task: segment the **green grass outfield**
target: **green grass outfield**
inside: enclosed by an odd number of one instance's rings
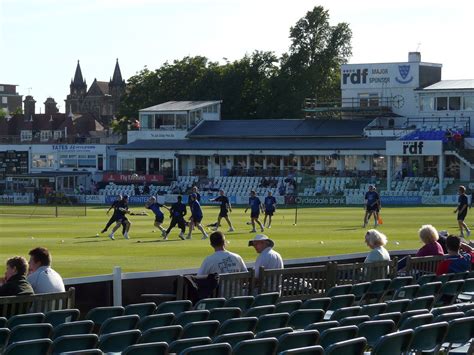
[[[173,229],[168,241],[163,241],[158,232],[153,233],[153,216],[131,216],[132,226],[130,233],[131,240],[122,239],[121,233],[116,233],[116,241],[111,241],[106,234],[95,237],[105,224],[109,217],[105,215],[106,207],[88,207],[87,217],[30,217],[32,206],[23,206],[24,214],[20,216],[0,215],[0,260],[4,260],[14,255],[22,255],[26,257],[29,250],[37,246],[44,246],[51,250],[53,257],[53,267],[65,277],[73,277],[111,273],[113,266],[121,266],[125,272],[199,267],[204,257],[212,253],[208,240],[202,242],[200,232],[195,232],[192,240],[181,241],[177,236],[180,229]],[[275,249],[286,259],[314,257],[367,251],[362,227],[363,209],[359,207],[339,208],[319,207],[298,209],[298,224],[294,226],[294,209],[281,209],[276,212],[272,227],[265,233],[277,242]],[[420,243],[416,233],[421,224],[432,224],[439,229],[457,233],[456,215],[452,213],[455,207],[387,207],[382,210],[384,224],[378,228],[389,237],[388,250],[419,248]],[[247,241],[253,237],[246,223],[249,215],[241,208],[235,208],[230,215],[236,229],[234,233],[226,233],[229,242],[228,249],[241,255],[245,261],[252,262],[257,258],[254,249],[247,247]],[[215,207],[204,207],[204,224],[214,222],[219,210]],[[165,218],[165,226],[169,224],[169,219]],[[140,212],[143,208],[131,208]],[[228,229],[224,221],[223,231]],[[468,215],[467,222],[473,219]]]

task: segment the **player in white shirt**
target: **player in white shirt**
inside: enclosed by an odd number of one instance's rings
[[[62,277],[57,272],[51,268],[51,256],[49,252],[46,248],[38,247],[29,252],[30,257],[29,262],[29,274],[27,278],[33,288],[35,294],[64,292],[65,289]]]
[[[220,231],[215,231],[210,236],[210,244],[215,249],[215,253],[207,257],[203,262],[197,274],[198,275],[206,275],[214,273],[220,274],[227,273],[244,272],[248,271],[243,259],[237,254],[230,252],[225,249],[225,235]]]

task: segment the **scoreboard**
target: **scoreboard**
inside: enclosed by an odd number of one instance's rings
[[[0,179],[4,181],[6,174],[28,174],[29,159],[29,155],[28,151],[22,151],[9,150],[5,151],[0,151]]]

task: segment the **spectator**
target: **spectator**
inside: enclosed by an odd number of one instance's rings
[[[435,227],[431,225],[423,225],[419,230],[419,236],[421,240],[425,245],[419,249],[416,254],[417,257],[430,256],[440,255],[444,255],[442,246],[438,242],[439,238],[439,234]]]
[[[465,243],[461,243],[461,239],[458,237],[453,235],[449,235],[446,239],[446,246],[448,253],[446,259],[439,264],[435,274],[440,275],[447,273],[454,273],[463,272],[471,270],[471,265],[473,253],[474,249]]]
[[[144,195],[148,195],[150,194],[150,190],[149,186],[145,181],[143,184],[143,193]]]
[[[197,274],[198,275],[206,275],[214,273],[220,274],[225,273],[246,272],[247,269],[243,260],[239,255],[228,251],[225,248],[225,237],[223,233],[219,231],[215,231],[210,236],[210,242],[212,249],[214,247],[215,253],[207,257],[203,262]]]
[[[34,294],[33,289],[30,284],[26,279],[27,267],[28,265],[25,258],[17,256],[7,260],[6,264],[6,268],[5,277],[3,283],[0,287],[0,296],[30,295]]]
[[[137,196],[141,195],[140,189],[139,189],[138,185],[135,185],[134,188],[134,194]]]
[[[64,292],[65,290],[64,284],[62,278],[56,271],[51,268],[52,257],[47,248],[38,247],[29,251],[30,258],[29,261],[29,271],[28,280],[32,286],[35,293],[51,293]]]
[[[259,276],[260,267],[264,267],[266,269],[283,269],[284,267],[283,261],[280,254],[272,249],[274,246],[274,241],[267,236],[263,234],[257,234],[253,240],[248,241],[248,246],[253,246],[257,253],[259,254],[256,260],[254,268],[255,273],[255,277],[258,278]]]
[[[390,261],[390,256],[388,252],[384,247],[387,243],[387,237],[383,234],[374,229],[370,229],[372,230],[368,230],[365,236],[365,241],[368,247],[372,249],[369,253],[364,262],[367,263],[382,261]]]

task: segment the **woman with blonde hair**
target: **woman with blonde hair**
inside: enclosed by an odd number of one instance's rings
[[[434,226],[430,225],[422,225],[418,232],[420,240],[425,244],[417,251],[416,256],[419,257],[427,256],[444,255],[443,247],[438,242],[439,236],[438,232]]]
[[[390,261],[390,256],[388,252],[384,247],[387,243],[387,237],[382,233],[374,229],[370,229],[372,230],[368,230],[365,236],[365,241],[368,247],[372,249],[369,253],[364,262],[367,263],[382,261]]]

